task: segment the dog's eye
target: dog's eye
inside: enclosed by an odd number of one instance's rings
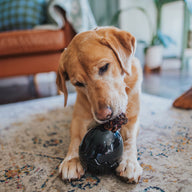
[[[75,84],[75,86],[82,87],[86,86],[82,83],[77,81]]]
[[[99,69],[99,75],[103,75],[103,73],[107,71],[109,66],[109,63],[107,63],[107,64],[100,68]]]

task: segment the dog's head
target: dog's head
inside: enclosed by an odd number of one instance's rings
[[[65,81],[70,80],[72,84],[76,87],[77,91],[85,95],[89,102],[91,107],[91,111],[94,118],[97,122],[102,123],[117,116],[121,113],[126,111],[127,101],[128,103],[128,97],[126,93],[126,86],[124,79],[126,75],[131,75],[131,59],[135,51],[135,38],[128,32],[112,27],[104,27],[102,28],[98,28],[94,30],[81,33],[74,37],[67,49],[65,49],[61,56],[60,61],[57,78],[57,84],[60,90],[64,92],[65,98],[65,106],[67,102],[67,91]]]

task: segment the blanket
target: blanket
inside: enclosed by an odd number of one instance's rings
[[[48,24],[40,25],[39,25],[34,28],[39,29],[51,29],[55,30],[62,28],[64,25],[63,17],[56,7],[58,7],[66,12],[66,17],[69,22],[70,22],[74,29],[77,33],[89,30],[95,28],[97,25],[89,4],[88,0],[47,0],[47,8]]]

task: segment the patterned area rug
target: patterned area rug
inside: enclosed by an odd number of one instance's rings
[[[66,183],[61,180],[58,174],[58,166],[63,159],[67,152],[70,138],[69,133],[70,124],[72,116],[75,94],[69,95],[69,106],[63,109],[63,97],[61,96],[18,103],[0,106],[0,192],[35,191],[62,192],[90,191],[94,192],[98,191],[107,192],[129,191],[138,192],[187,192],[191,191],[192,185],[192,111],[186,111],[175,109],[171,107],[172,101],[148,95],[142,95],[141,126],[141,131],[138,140],[138,158],[140,163],[144,170],[143,176],[138,184],[127,184],[119,180],[115,175],[95,176],[87,174],[79,180]]]

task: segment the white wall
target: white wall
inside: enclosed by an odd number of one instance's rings
[[[123,9],[127,7],[133,7],[138,6],[142,7],[147,10],[147,11],[150,16],[151,21],[152,25],[150,30],[146,16],[140,11],[138,10],[132,10],[126,11],[121,14],[120,22],[120,26],[121,28],[130,32],[138,39],[136,40],[144,40],[148,42],[151,40],[152,35],[152,28],[154,31],[154,28],[156,24],[156,9],[153,0],[120,0],[120,8]],[[175,2],[164,6],[162,12],[162,27],[161,25],[162,32],[170,36],[176,41],[176,45],[172,45],[168,48],[164,50],[164,55],[167,56],[180,56],[181,51],[183,27],[183,17],[184,3],[181,1],[177,2]]]

